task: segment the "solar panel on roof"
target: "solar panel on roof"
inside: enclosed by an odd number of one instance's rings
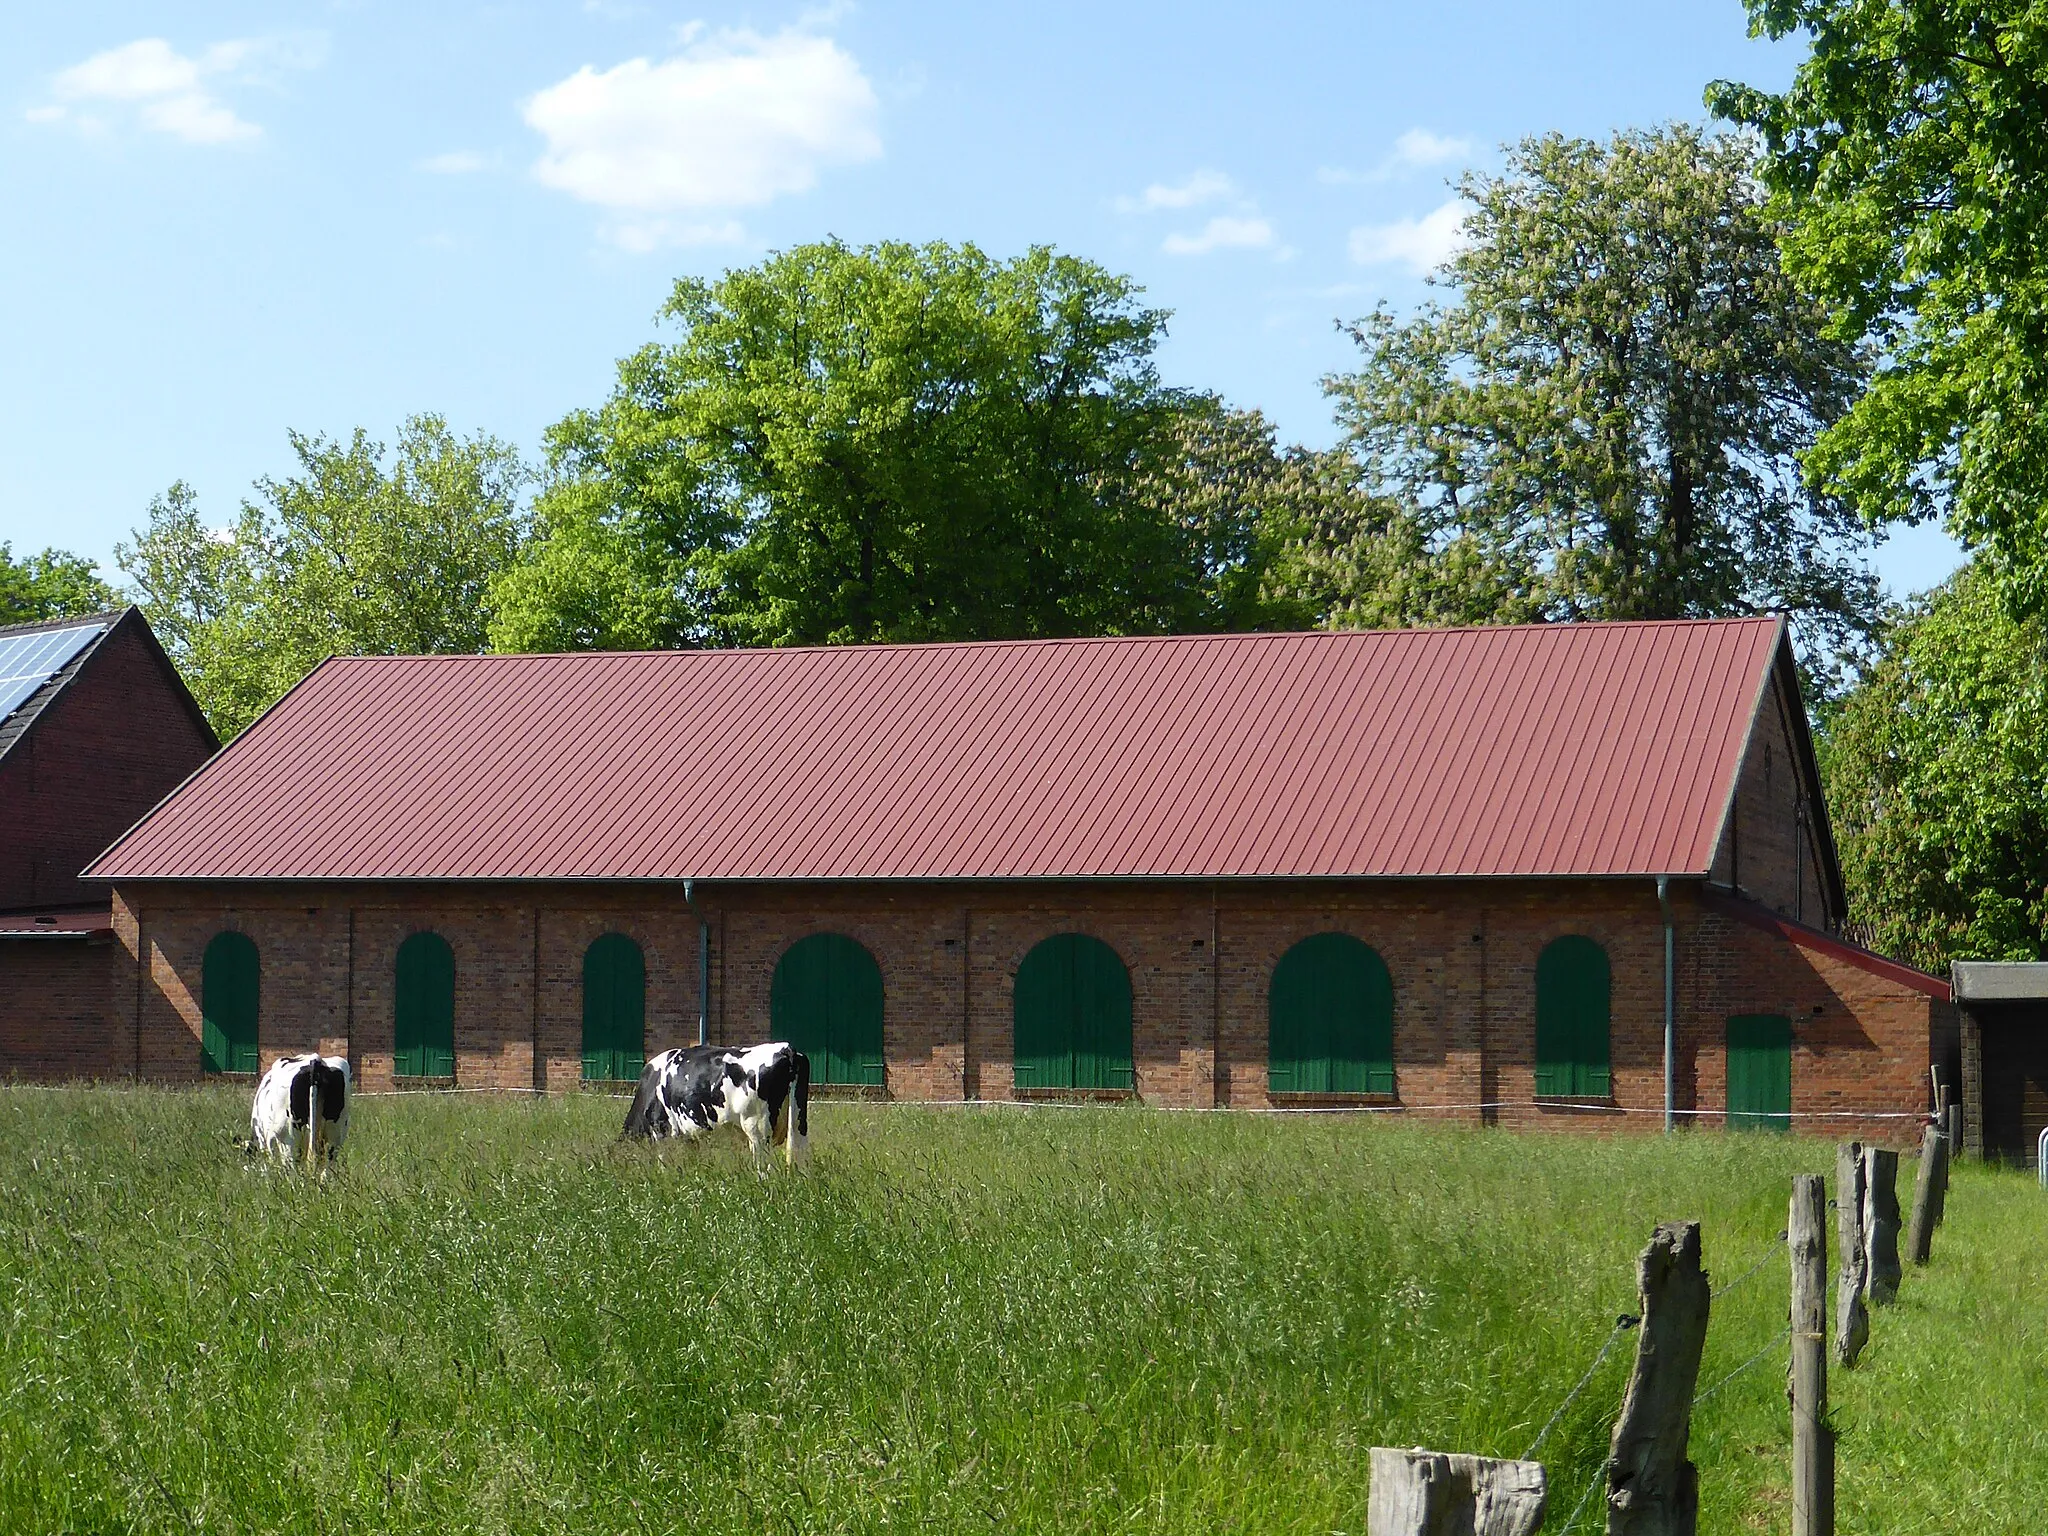
[[[104,631],[108,626],[103,622],[0,637],[0,720],[10,716]]]

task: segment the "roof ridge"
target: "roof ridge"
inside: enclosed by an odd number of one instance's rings
[[[452,662],[528,662],[601,656],[628,657],[700,655],[784,655],[1015,649],[1062,647],[1341,640],[1369,637],[1477,635],[1521,633],[1559,634],[1636,629],[1726,628],[1778,624],[1783,616],[1776,614],[1654,619],[1544,621],[1491,625],[1426,625],[1378,628],[1230,631],[1129,635],[1015,637],[966,640],[848,642],[782,646],[702,646],[526,652],[453,652],[335,655],[331,660],[345,664],[423,661]]]
[[[43,631],[49,631],[93,625],[109,628],[123,617],[132,605],[59,618],[0,625],[0,638]]]

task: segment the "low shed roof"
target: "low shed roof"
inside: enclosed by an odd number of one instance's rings
[[[1329,877],[1705,875],[1714,857],[1742,753],[1776,665],[1790,667],[1783,623],[1770,619],[552,656],[348,658],[327,661],[86,872],[108,879],[890,879],[1080,877]]]

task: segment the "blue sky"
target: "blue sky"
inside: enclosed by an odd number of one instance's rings
[[[54,543],[104,560],[173,479],[193,484],[208,520],[226,522],[256,476],[289,469],[288,431],[389,435],[404,414],[428,409],[536,452],[547,424],[606,393],[616,358],[656,335],[652,317],[675,277],[750,263],[768,250],[819,237],[971,240],[1000,255],[1047,242],[1132,274],[1174,317],[1161,361],[1167,377],[1267,411],[1290,439],[1321,445],[1333,435],[1318,379],[1350,361],[1335,321],[1423,295],[1420,275],[1454,224],[1446,178],[1497,164],[1500,143],[1549,129],[1589,135],[1701,113],[1701,87],[1716,76],[1782,84],[1797,52],[1748,39],[1737,0],[1213,5],[1092,3],[746,6],[590,0],[489,4],[195,4],[8,7],[0,22],[0,240],[0,535],[20,551]],[[1957,557],[1945,535],[1915,529],[1880,551],[1880,570],[1902,592],[1938,581]]]

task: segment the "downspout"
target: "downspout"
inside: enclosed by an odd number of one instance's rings
[[[1668,896],[1668,876],[1659,875],[1656,882],[1657,896],[1664,922],[1664,1126],[1667,1133],[1675,1128],[1675,924]]]
[[[701,1046],[708,1043],[709,983],[709,923],[696,905],[695,879],[685,879],[683,886],[684,901],[697,921],[699,930],[699,1008],[696,1043]]]

